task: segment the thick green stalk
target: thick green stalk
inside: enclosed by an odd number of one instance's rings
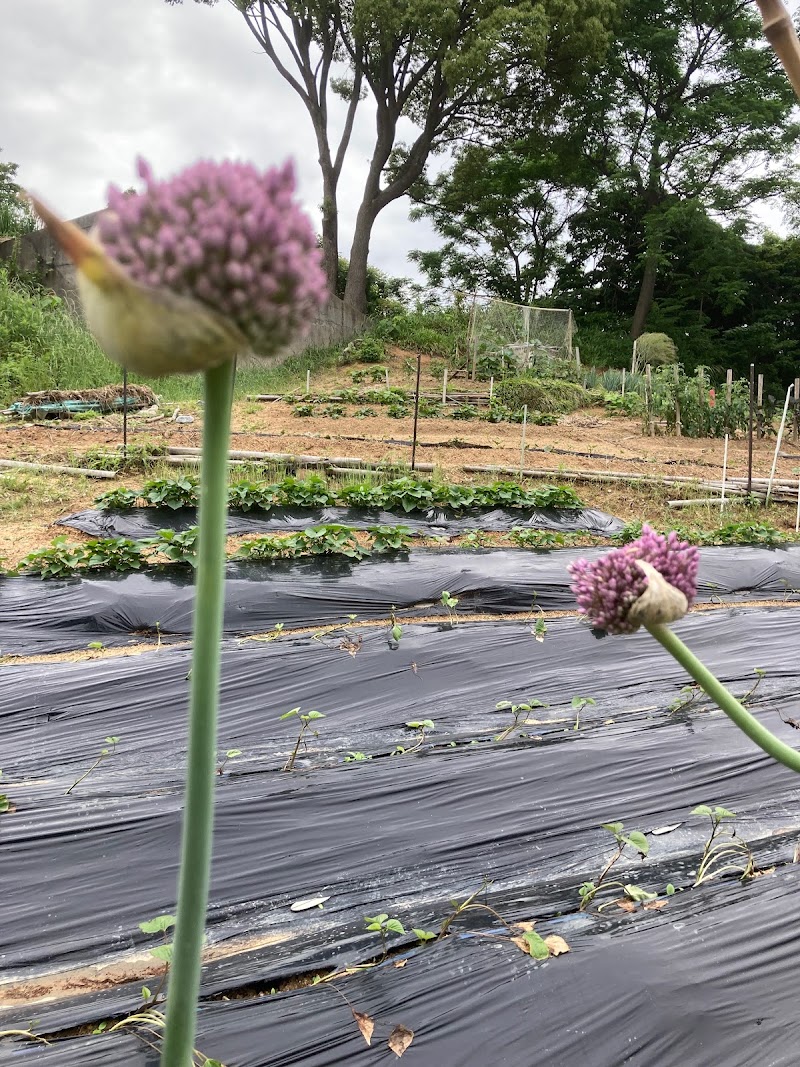
[[[769,755],[792,770],[800,773],[800,753],[776,737],[749,712],[743,706],[693,654],[666,625],[651,625],[646,628],[689,674],[743,732]]]
[[[227,470],[234,364],[227,363],[204,373],[204,416],[197,568],[194,612],[187,775],[175,935],[169,982],[161,1067],[191,1067],[195,1030],[211,861],[222,623],[223,619],[227,491]]]

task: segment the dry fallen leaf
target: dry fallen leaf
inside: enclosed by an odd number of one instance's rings
[[[321,896],[300,900],[293,903],[290,907],[291,912],[300,912],[319,907],[331,898],[328,896]]]
[[[617,907],[626,912],[635,912],[637,908],[635,903],[625,898],[621,898],[613,902],[617,905]]]
[[[552,956],[557,956],[569,952],[570,948],[566,941],[558,935],[548,935],[544,940]]]
[[[371,1045],[371,1040],[374,1029],[374,1020],[367,1014],[351,1009],[354,1018],[362,1035],[366,1041],[367,1045]]]
[[[668,900],[652,900],[644,903],[643,908],[646,910],[660,910],[667,906]]]
[[[529,946],[527,941],[522,937],[512,937],[510,940],[512,944],[516,945],[520,950],[526,954],[529,954]]]
[[[514,929],[518,929],[524,931],[530,931],[534,929],[535,925],[535,921],[531,922],[527,921],[523,921],[512,924]]]
[[[402,959],[394,962],[394,967],[399,969],[405,967],[407,963],[407,959]]]
[[[388,1047],[400,1058],[412,1042],[414,1037],[414,1032],[401,1024],[397,1024],[389,1035]]]

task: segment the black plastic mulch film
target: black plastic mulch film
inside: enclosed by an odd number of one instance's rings
[[[377,525],[404,525],[418,535],[460,534],[473,530],[504,532],[516,527],[561,532],[583,532],[610,536],[622,530],[623,522],[603,512],[592,508],[473,509],[460,514],[440,508],[404,513],[341,507],[311,508],[276,507],[267,512],[255,510],[246,513],[230,510],[227,517],[228,535],[280,533],[326,524],[343,524],[360,530]],[[78,530],[95,537],[148,537],[165,528],[182,531],[197,525],[197,511],[193,508],[176,509],[143,507],[124,511],[87,510],[66,517],[54,524]]]
[[[548,619],[544,642],[537,641],[529,620],[407,625],[395,650],[382,629],[367,631],[356,655],[306,634],[225,647],[219,746],[241,750],[219,777],[205,997],[256,985],[266,991],[290,974],[358,962],[379,953],[376,935],[365,932],[364,916],[386,911],[409,928],[436,929],[451,905],[493,878],[485,899],[508,919],[538,919],[537,931],[562,934],[572,952],[542,964],[479,932],[497,928],[480,915],[444,942],[413,948],[402,970],[388,963],[338,984],[355,1008],[376,1018],[374,1046],[367,1048],[342,997],[325,985],[248,1000],[205,1002],[196,1046],[231,1067],[326,1067],[394,1060],[384,1043],[391,1026],[401,1022],[416,1033],[407,1061],[431,1067],[452,1065],[698,1067],[797,1063],[797,868],[790,864],[800,832],[800,781],[761,752],[706,702],[669,710],[688,679],[648,634],[598,640],[575,619]],[[0,703],[3,787],[18,809],[0,820],[0,858],[4,904],[0,914],[0,1028],[34,1026],[39,1034],[129,1013],[141,1003],[142,973],[109,988],[10,1005],[8,983],[41,985],[49,973],[136,958],[148,960],[138,922],[174,909],[188,690],[189,650],[165,648],[132,658],[5,666]],[[752,687],[755,667],[765,671],[751,710],[790,744],[797,736],[783,718],[800,717],[795,609],[734,609],[686,617],[675,629],[738,695]],[[762,866],[777,870],[744,885],[726,878],[673,896],[661,912],[578,914],[577,886],[597,874],[613,849],[600,823],[615,820],[646,832],[680,823],[672,832],[650,836],[650,857],[621,864],[620,879],[662,894],[667,881],[687,890],[700,859],[709,821],[688,813],[699,803],[724,804],[737,814],[736,828]],[[0,1063],[156,1067],[157,1055],[134,1036],[102,1034],[66,1040],[48,1048],[26,1041],[0,1043]],[[291,775],[282,772],[297,726],[278,717],[295,705],[325,713]],[[542,700],[528,738],[502,743],[491,740],[512,721],[497,701]],[[436,727],[418,753],[389,755],[416,737],[404,722],[432,718]],[[68,796],[65,792],[114,734],[118,749]],[[319,894],[330,897],[323,910],[292,914],[290,903]],[[572,696],[593,697],[576,731]],[[730,566],[747,568],[748,552],[737,549]],[[373,758],[345,763],[353,751]]]

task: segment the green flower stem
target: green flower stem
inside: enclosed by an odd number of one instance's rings
[[[227,494],[227,471],[234,365],[231,361],[204,373],[204,416],[198,546],[193,632],[187,775],[175,935],[169,980],[161,1067],[191,1067],[194,1041],[211,862],[220,666],[220,646],[223,616]]]
[[[792,770],[800,773],[800,753],[776,737],[750,713],[743,706],[695,656],[666,625],[658,624],[646,627],[651,634],[684,668],[689,674],[743,732],[769,755]]]

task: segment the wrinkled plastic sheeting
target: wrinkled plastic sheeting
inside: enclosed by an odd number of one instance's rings
[[[371,1047],[367,1047],[342,996],[326,985],[256,999],[202,1005],[196,1043],[203,1053],[235,1067],[334,1067],[374,1063],[382,1046],[385,1063],[395,1059],[386,1049],[386,1037],[397,1022],[415,1032],[406,1056],[420,1067],[487,1067],[574,1066],[629,1067],[753,1067],[792,1067],[798,1060],[795,902],[800,885],[796,868],[746,885],[718,884],[672,898],[665,910],[579,924],[539,925],[543,935],[555,930],[569,941],[571,952],[542,964],[499,942],[455,937],[413,952],[401,970],[389,963],[338,983],[355,1010],[369,1014],[376,1021]],[[23,1062],[39,1067],[157,1067],[157,1053],[132,1036],[101,1035],[65,1041],[50,1049],[32,1045],[3,1062]]]
[[[345,622],[351,613],[363,620],[386,617],[393,611],[445,615],[439,600],[444,589],[459,600],[456,613],[526,613],[538,610],[576,610],[575,600],[569,588],[568,563],[580,557],[595,559],[606,550],[589,548],[552,551],[421,549],[397,556],[373,556],[357,563],[337,556],[228,564],[224,626],[228,635],[266,632],[281,622],[285,627],[316,626]],[[195,576],[190,568],[175,565],[159,571],[47,581],[36,578],[0,578],[0,650],[4,653],[60,652],[83,648],[95,640],[108,646],[134,643],[145,635],[187,637],[191,632]],[[800,545],[776,549],[748,547],[702,549],[698,600],[796,598],[800,589]]]
[[[549,918],[576,909],[578,884],[599,871],[609,854],[609,837],[598,825],[616,819],[645,832],[680,823],[678,830],[652,838],[647,865],[633,858],[620,865],[620,878],[662,893],[666,883],[689,885],[708,832],[707,820],[688,814],[698,803],[722,803],[738,814],[737,828],[762,864],[791,859],[800,828],[800,780],[768,757],[707,703],[670,711],[687,678],[648,634],[597,640],[573,619],[551,620],[544,643],[536,642],[528,624],[408,625],[394,652],[381,632],[370,633],[356,656],[306,635],[224,649],[219,750],[241,749],[218,778],[215,845],[208,925],[210,944],[230,950],[203,969],[206,993],[277,980],[288,973],[355,962],[375,951],[374,936],[364,930],[364,915],[387,910],[410,927],[434,928],[448,911],[448,901],[477,890],[484,876],[496,880],[489,899],[519,917]],[[6,667],[0,703],[4,788],[18,810],[2,818],[0,850],[6,906],[0,912],[0,948],[7,977],[40,985],[42,973],[100,965],[147,949],[137,924],[151,915],[174,912],[185,754],[188,652],[164,649],[135,658]],[[780,718],[799,715],[793,613],[788,608],[689,616],[676,629],[739,696],[751,687],[756,666],[766,671],[753,712],[790,744],[797,736]],[[324,713],[290,775],[281,771],[297,736],[297,722],[279,716],[296,705]],[[497,742],[512,717],[494,706],[502,699],[542,701],[522,739]],[[431,718],[436,728],[417,752],[391,756],[398,746],[412,747],[418,734],[404,723]],[[68,796],[65,791],[90,766],[110,734],[121,738],[115,751]],[[293,915],[290,904],[320,894],[331,896],[324,909]],[[61,1004],[33,1002],[25,1010],[46,1025]],[[578,731],[571,699],[578,694],[597,701],[583,708]],[[354,751],[373,758],[346,762]]]
[[[417,535],[456,535],[475,530],[491,532],[507,532],[514,528],[526,528],[559,532],[584,532],[610,537],[624,527],[621,521],[599,510],[590,508],[502,509],[478,509],[463,513],[441,508],[399,513],[355,508],[334,507],[320,508],[293,508],[277,507],[267,512],[255,509],[248,512],[229,511],[227,519],[228,536],[288,532],[325,524],[344,524],[360,530],[377,525],[405,525]],[[98,537],[151,537],[162,529],[184,531],[198,524],[195,508],[174,509],[145,507],[123,511],[87,510],[66,517],[55,523]]]

